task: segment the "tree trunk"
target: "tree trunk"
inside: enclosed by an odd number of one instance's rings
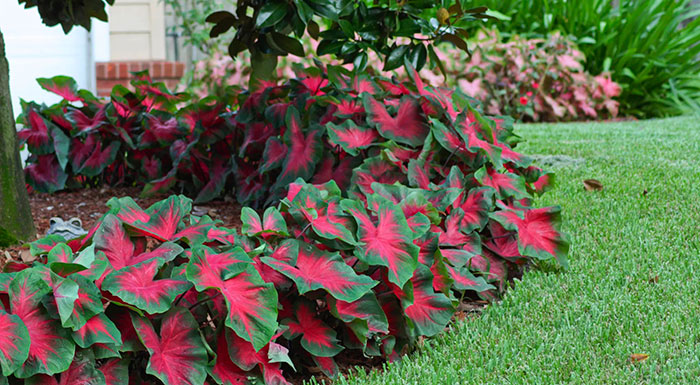
[[[20,159],[18,142],[10,94],[9,73],[9,67],[5,52],[5,46],[2,33],[0,30],[0,248],[17,242],[30,240],[36,233],[31,214],[25,181]]]
[[[272,80],[274,76],[274,72],[277,65],[277,61],[278,59],[276,55],[262,53],[254,48],[250,50],[251,54],[251,72],[249,82],[249,89],[254,90],[260,86],[260,81]]]

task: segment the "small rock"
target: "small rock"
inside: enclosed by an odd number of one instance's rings
[[[44,210],[49,211],[53,210],[54,206],[48,206],[44,208]]]

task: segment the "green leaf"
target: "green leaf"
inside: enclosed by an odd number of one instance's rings
[[[280,33],[276,32],[272,32],[271,35],[273,40],[276,45],[284,51],[299,57],[304,57],[305,55],[304,49],[301,43],[296,39]]]
[[[403,64],[403,59],[404,55],[408,52],[409,46],[407,45],[398,45],[387,55],[383,71],[390,71],[399,67]]]
[[[256,19],[255,26],[258,28],[264,28],[272,26],[276,24],[284,18],[288,12],[289,8],[285,3],[269,2],[262,6],[258,15]]]

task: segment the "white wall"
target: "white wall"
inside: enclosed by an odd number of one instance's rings
[[[37,8],[25,9],[15,0],[0,0],[0,29],[3,33],[6,45],[6,51],[10,68],[10,83],[13,102],[13,110],[16,115],[20,113],[19,98],[51,104],[58,101],[59,97],[41,89],[35,79],[39,77],[51,77],[57,75],[66,75],[75,78],[80,87],[95,91],[93,49],[100,60],[109,59],[109,29],[106,23],[93,21],[93,33],[88,33],[83,27],[76,27],[66,36],[60,26],[48,27],[42,23]]]

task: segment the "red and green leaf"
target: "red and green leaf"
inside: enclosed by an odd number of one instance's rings
[[[433,275],[428,267],[420,265],[416,270],[414,277],[411,279],[412,299],[410,300],[403,299],[402,303],[404,307],[406,317],[411,321],[415,329],[416,335],[433,336],[443,331],[446,326],[449,322],[455,310],[452,300],[441,293],[435,293],[433,286]]]
[[[103,313],[91,317],[79,330],[72,332],[72,337],[76,344],[82,348],[86,348],[91,346],[96,343],[121,345],[122,343],[121,333],[113,322]]]
[[[313,302],[307,301],[300,301],[295,304],[295,319],[285,319],[282,324],[288,327],[284,334],[286,338],[293,339],[301,336],[300,342],[303,348],[314,356],[325,357],[332,357],[339,353],[343,349],[336,337],[336,332],[322,321],[318,316]]]
[[[51,78],[37,78],[37,83],[45,90],[53,93],[70,102],[78,101],[83,99],[78,94],[78,88],[77,83],[73,78],[66,76],[55,76]]]
[[[39,155],[36,160],[27,166],[24,171],[28,184],[37,191],[45,193],[52,193],[64,189],[68,176],[59,164],[56,156],[52,154],[46,155]]]
[[[7,313],[0,308],[0,325],[4,325],[0,329],[0,367],[3,376],[9,376],[24,363],[28,357],[30,348],[30,335],[25,325],[19,316]]]
[[[210,369],[210,373],[213,378],[218,384],[227,385],[231,385],[244,384],[248,383],[248,374],[232,362],[231,358],[228,351],[228,344],[226,338],[226,334],[223,328],[218,335],[216,343],[216,362],[213,368]]]
[[[535,209],[515,210],[502,210],[490,215],[507,230],[517,232],[519,250],[521,255],[541,259],[556,258],[562,265],[567,266],[566,257],[569,247],[568,237],[559,230],[561,225],[561,211],[559,207],[548,207]]]
[[[314,185],[304,184],[292,200],[289,212],[296,216],[298,221],[310,224],[314,232],[321,237],[330,240],[339,239],[353,246],[356,242],[351,230],[352,226],[349,218],[344,215],[340,207],[340,199],[335,196],[323,198],[321,191]]]
[[[36,104],[31,104],[27,106],[24,115],[24,120],[25,126],[22,130],[18,131],[17,135],[21,143],[26,143],[28,148],[31,153],[39,155],[49,154],[51,152],[52,148],[48,131],[48,121],[41,116],[35,108]]]
[[[247,207],[243,207],[241,210],[241,220],[242,224],[241,231],[244,235],[253,236],[261,235],[265,238],[270,235],[288,235],[286,223],[279,211],[273,207],[266,208],[262,221],[256,211]]]
[[[125,302],[151,314],[156,314],[165,312],[172,307],[173,302],[177,296],[183,293],[192,285],[184,279],[165,278],[161,279],[154,279],[165,262],[159,258],[153,258],[148,261],[125,267],[108,275],[102,283],[101,288],[116,296]]]
[[[388,203],[382,203],[377,210],[377,223],[373,221],[362,206],[356,201],[344,200],[340,205],[354,217],[358,225],[357,238],[360,244],[356,251],[357,258],[370,265],[387,266],[389,273],[389,281],[399,286],[403,286],[412,276],[418,264],[418,254],[419,248],[413,244],[413,234],[407,223],[404,215],[400,208]]]
[[[42,298],[52,290],[43,280],[40,273],[31,269],[27,269],[17,274],[10,285],[10,298],[11,312],[22,320],[27,329],[31,343],[29,347],[28,358],[15,372],[15,376],[22,378],[30,377],[35,374],[44,374],[53,375],[67,370],[73,358],[75,345],[65,337],[60,324],[57,320],[51,319],[42,306]]]
[[[227,329],[226,332],[226,339],[228,342],[228,349],[230,358],[237,366],[246,371],[250,371],[258,365],[262,371],[265,384],[280,385],[289,385],[285,378],[281,370],[281,363],[277,362],[271,362],[268,352],[270,344],[266,345],[257,351],[251,343],[239,337],[234,333]]]
[[[204,384],[207,374],[206,368],[208,363],[207,351],[200,335],[197,322],[189,311],[184,308],[174,308],[164,315],[159,332],[155,330],[150,320],[142,317],[132,316],[133,325],[141,341],[148,351],[150,356],[146,372],[155,376],[168,385],[200,385]]]
[[[422,145],[429,131],[428,126],[422,114],[419,103],[414,99],[408,96],[401,97],[396,117],[392,117],[387,111],[384,105],[376,100],[370,94],[365,94],[363,100],[365,108],[367,112],[367,121],[371,126],[376,127],[381,135],[386,138],[404,144],[410,145],[416,147]]]
[[[294,240],[288,240],[287,243],[294,249],[298,249],[296,253],[291,253],[291,259],[278,260],[272,257],[266,257],[260,258],[264,263],[288,277],[294,282],[300,295],[318,289],[324,289],[335,298],[350,302],[357,300],[373,288],[378,283],[365,275],[359,275],[348,265],[338,253],[328,253],[320,250],[314,246]]]
[[[176,233],[183,219],[191,211],[191,200],[181,195],[176,196],[171,196],[167,199],[158,202],[149,207],[146,211],[150,218],[147,222],[141,221],[137,221],[128,224],[138,232],[144,235],[149,236],[161,241],[166,241],[173,240]]]
[[[358,156],[358,150],[364,149],[374,144],[379,135],[375,129],[357,126],[352,119],[347,119],[338,125],[331,122],[326,125],[330,143],[334,145],[342,147],[347,153],[354,156]]]
[[[311,178],[323,147],[320,139],[321,135],[318,129],[314,129],[306,130],[306,135],[302,128],[299,113],[294,107],[290,107],[287,112],[285,141],[289,149],[287,154],[281,171],[276,182],[276,186],[285,186],[296,179],[301,178],[307,180]]]
[[[242,338],[250,342],[259,350],[269,342],[277,329],[277,294],[273,284],[264,282],[255,268],[250,259],[240,247],[234,248],[232,252],[217,254],[210,252],[204,247],[200,247],[194,251],[187,268],[186,275],[199,291],[214,289],[220,292],[226,301],[228,312],[226,319],[226,325],[231,328]]]
[[[118,358],[113,358],[103,363],[98,369],[103,375],[105,379],[105,385],[121,385],[129,383],[129,360]]]
[[[464,215],[461,221],[462,230],[468,233],[474,230],[482,230],[488,221],[488,214],[493,208],[493,190],[486,188],[476,188],[470,190],[463,201],[455,202],[454,207],[460,207],[463,211]]]
[[[478,182],[485,186],[491,187],[496,190],[499,197],[503,199],[505,198],[512,197],[516,199],[531,198],[530,194],[528,194],[525,182],[522,176],[506,171],[500,172],[491,167],[485,166],[475,172],[474,177]]]

